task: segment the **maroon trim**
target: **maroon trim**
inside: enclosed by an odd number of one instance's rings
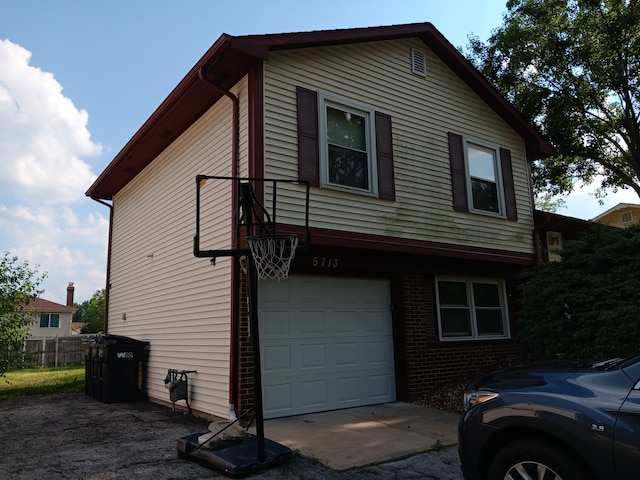
[[[513,178],[512,163],[510,150],[500,147],[500,157],[501,169],[504,193],[506,214],[507,220],[518,221],[514,179]]]
[[[454,211],[469,212],[468,206],[467,187],[466,171],[464,155],[463,139],[461,135],[450,132],[448,134],[449,145],[450,165],[452,186],[453,204]]]
[[[358,233],[310,227],[312,246],[320,246],[369,250],[375,252],[390,252],[480,261],[505,263],[516,265],[535,265],[535,257],[534,253],[527,253],[437,242],[401,238],[388,236]],[[278,224],[278,230],[283,233],[294,233],[300,235],[304,235],[304,228],[298,225]]]
[[[312,186],[319,187],[320,183],[319,158],[319,118],[317,92],[299,86],[296,87],[297,107],[298,154],[298,179],[302,181],[309,181]]]
[[[110,283],[112,252],[113,223],[114,210],[113,205],[104,204],[109,207],[109,213],[110,211],[109,220],[108,243],[107,256],[106,275],[105,298],[105,307],[103,323],[103,331],[108,333],[108,328],[110,289],[111,284]]]
[[[395,188],[394,165],[393,152],[392,129],[392,119],[390,115],[375,111],[375,118],[376,142],[377,169],[378,181],[378,198],[395,201]]]

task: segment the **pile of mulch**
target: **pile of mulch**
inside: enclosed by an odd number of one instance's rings
[[[465,378],[454,381],[441,384],[431,390],[426,394],[412,403],[431,408],[460,414],[463,410],[463,395],[467,387],[475,377],[471,378]]]
[[[490,367],[465,376],[454,379],[449,382],[445,382],[436,386],[420,398],[411,403],[454,413],[462,413],[464,409],[463,400],[464,393],[467,387],[475,380],[486,374],[518,364],[517,359],[509,359]]]

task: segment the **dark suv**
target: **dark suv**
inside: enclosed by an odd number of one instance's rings
[[[465,394],[465,410],[460,418],[458,429],[459,440],[458,447],[465,480],[583,480],[587,479],[606,480],[640,479],[640,356],[628,361],[617,359],[583,365],[566,362],[540,365],[533,367],[515,367],[490,374],[471,384]]]

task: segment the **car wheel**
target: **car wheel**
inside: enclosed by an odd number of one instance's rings
[[[506,446],[496,454],[490,465],[487,480],[581,480],[588,478],[583,468],[571,453],[551,443],[537,440],[528,439],[514,442]]]

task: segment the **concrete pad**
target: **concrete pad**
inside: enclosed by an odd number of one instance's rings
[[[430,450],[438,440],[444,447],[457,443],[457,427],[458,415],[402,402],[392,403],[276,419],[265,420],[265,437],[298,451],[304,456],[314,459],[335,470],[341,470],[384,462],[416,454]]]

